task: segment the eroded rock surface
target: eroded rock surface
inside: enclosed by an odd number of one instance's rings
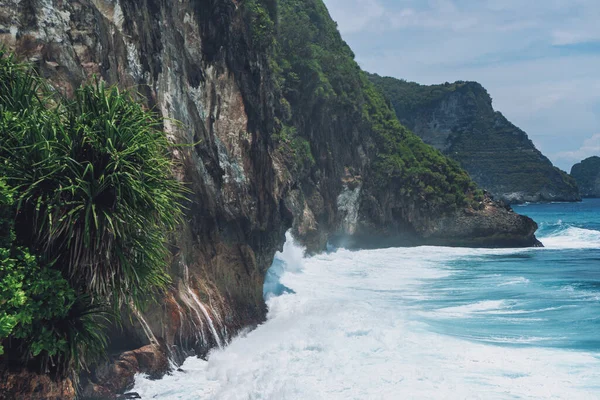
[[[592,156],[574,165],[571,170],[571,176],[577,181],[580,191],[582,197],[589,198],[600,198],[600,157],[596,156]]]
[[[55,400],[74,399],[76,394],[73,383],[69,378],[58,382],[47,375],[42,375],[27,371],[0,371],[0,399],[25,400]]]
[[[265,275],[289,228],[312,252],[321,251],[329,240],[355,247],[370,245],[364,238],[377,236],[388,239],[378,245],[438,244],[502,246],[511,245],[536,245],[535,223],[487,200],[484,211],[461,210],[447,216],[415,210],[397,195],[403,189],[397,181],[378,187],[370,177],[371,160],[378,152],[360,123],[343,114],[331,115],[324,106],[320,116],[307,115],[306,131],[315,164],[302,170],[292,169],[291,155],[278,146],[272,137],[277,131],[278,95],[266,53],[252,46],[250,29],[243,17],[238,0],[4,0],[0,2],[0,41],[30,62],[60,90],[68,95],[82,82],[95,75],[109,83],[136,90],[147,103],[164,117],[164,127],[174,142],[191,145],[173,151],[181,166],[175,172],[191,189],[184,223],[173,237],[171,274],[172,284],[167,294],[150,303],[146,309],[124,311],[123,328],[111,330],[111,361],[82,376],[82,393],[94,398],[110,398],[131,388],[134,373],[145,372],[157,377],[168,369],[168,359],[178,364],[189,354],[205,355],[210,348],[224,345],[241,329],[264,321],[266,310],[261,291]],[[51,396],[57,389],[43,385],[41,390]],[[19,385],[22,395],[32,388]]]
[[[393,78],[370,75],[370,79],[383,90],[391,100],[397,115],[401,122],[424,140],[460,163],[478,185],[489,192],[497,199],[512,204],[528,202],[580,201],[577,185],[566,173],[553,166],[549,159],[538,150],[525,132],[510,122],[499,112],[493,109],[492,100],[486,89],[476,82],[459,82],[428,86]]]

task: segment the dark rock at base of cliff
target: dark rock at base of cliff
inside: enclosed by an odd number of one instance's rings
[[[169,361],[165,353],[164,349],[157,345],[148,345],[138,349],[120,354],[116,359],[99,366],[94,370],[92,375],[83,377],[84,383],[84,388],[81,394],[82,398],[92,400],[101,400],[132,398],[137,397],[123,397],[123,395],[117,395],[117,393],[123,393],[133,388],[135,381],[135,375],[139,373],[147,374],[150,379],[159,379],[165,375],[170,369]]]
[[[75,399],[76,393],[72,381],[69,379],[58,381],[53,380],[49,375],[42,375],[24,370],[18,372],[6,371],[0,371],[0,399],[23,400],[66,400]]]
[[[142,399],[142,397],[136,392],[128,392],[130,393],[125,393],[121,395],[118,395],[116,400],[123,400],[138,399]]]
[[[498,195],[498,199],[509,204],[539,203],[562,202],[581,202],[581,197],[579,194],[574,192],[570,193],[564,192],[560,193],[556,193],[544,190],[534,193],[523,192],[503,193]]]
[[[502,202],[493,201],[488,195],[483,201],[479,210],[469,208],[440,215],[427,215],[409,214],[400,219],[388,219],[380,226],[362,222],[353,235],[337,235],[331,243],[337,246],[351,248],[368,248],[399,247],[423,245],[430,245],[460,247],[500,248],[543,247],[542,243],[534,236],[538,226],[531,218],[516,213]]]
[[[427,244],[466,247],[502,248],[537,247],[543,247],[542,243],[534,236],[538,226],[531,218],[517,214],[510,210],[491,204],[487,204],[483,210],[468,212],[464,211],[449,217],[442,218],[425,239]]]

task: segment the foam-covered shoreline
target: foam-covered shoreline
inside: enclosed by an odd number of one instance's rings
[[[288,243],[283,254],[279,255],[277,282],[294,292],[270,297],[268,321],[253,331],[234,339],[228,349],[212,351],[208,361],[188,358],[181,371],[156,382],[137,376],[135,390],[145,398],[178,399],[309,399],[420,398],[597,398],[600,388],[600,361],[598,352],[569,350],[550,346],[561,336],[498,333],[485,336],[475,333],[459,337],[438,332],[432,321],[457,325],[470,319],[474,322],[489,320],[501,324],[540,324],[550,313],[566,311],[558,307],[545,307],[523,301],[474,299],[468,303],[442,306],[449,292],[460,289],[451,281],[466,268],[461,260],[507,259],[525,257],[537,252],[542,255],[578,248],[600,248],[591,231],[582,237],[580,228],[567,227],[550,237],[550,246],[544,249],[481,249],[430,247],[353,251],[342,250],[305,259],[298,258],[301,249]],[[472,284],[487,284],[491,290],[515,290],[536,284],[536,280],[500,270],[495,274],[479,273]]]

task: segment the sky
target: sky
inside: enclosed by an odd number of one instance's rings
[[[361,67],[367,71],[426,84],[460,80],[478,81],[487,89],[493,99],[494,108],[527,133],[534,143],[555,165],[568,172],[573,164],[593,155],[600,155],[600,0],[324,0],[343,37],[352,48]]]

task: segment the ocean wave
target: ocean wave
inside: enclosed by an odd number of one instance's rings
[[[521,299],[491,299],[476,301],[479,290],[468,291],[469,300],[461,301],[450,293],[448,307],[426,311],[431,305],[428,298],[416,304],[412,298],[420,293],[428,297],[438,294],[437,290],[455,290],[459,275],[446,265],[454,259],[496,254],[497,250],[432,248],[387,249],[375,251],[341,251],[301,260],[298,248],[288,246],[280,256],[283,268],[277,271],[277,281],[294,292],[268,298],[268,320],[252,331],[233,340],[227,348],[214,350],[207,361],[189,358],[181,369],[157,382],[138,374],[134,390],[144,398],[159,398],[165,400],[217,399],[221,400],[314,399],[423,398],[555,398],[559,399],[598,398],[600,377],[600,360],[594,352],[572,351],[546,347],[564,339],[560,330],[550,332],[541,328],[529,331],[515,330],[519,313],[527,323],[556,315],[545,314],[568,306],[548,302],[534,310],[521,309],[534,303]],[[474,330],[457,329],[457,334],[433,331],[431,321],[437,319],[447,326],[460,327],[460,321],[449,321],[448,317],[466,318],[487,316],[488,321],[469,320],[487,323],[481,334]],[[470,287],[489,284],[484,294],[531,289],[520,285],[497,289],[498,281],[524,281],[517,271],[512,277],[505,275],[481,282],[470,280]]]
[[[577,307],[574,305],[565,305],[533,309],[518,309],[516,301],[509,302],[505,300],[489,300],[458,306],[449,307],[432,310],[422,311],[421,315],[428,317],[445,318],[471,318],[479,316],[483,317],[496,316],[535,314],[561,310],[563,309]]]
[[[526,284],[530,283],[530,280],[524,277],[517,277],[519,278],[512,279],[505,282],[499,283],[498,286],[508,286],[520,284]]]
[[[439,317],[466,318],[476,314],[488,313],[491,311],[503,310],[512,307],[504,300],[486,300],[464,305],[448,307],[423,312],[426,314],[434,315]]]
[[[528,314],[534,314],[546,312],[555,311],[568,308],[573,308],[577,306],[571,305],[563,305],[561,306],[549,307],[538,309],[533,309],[529,310],[525,309],[516,309],[504,310],[493,313],[495,314],[509,315]]]
[[[547,337],[525,336],[514,337],[506,336],[489,336],[491,337],[473,338],[470,340],[475,340],[483,342],[491,343],[504,344],[530,344],[550,341],[557,340],[566,339],[563,337],[557,338]]]
[[[540,238],[545,247],[551,249],[567,249],[590,248],[600,248],[600,231],[599,231],[571,226],[567,226],[567,227],[557,232],[552,233],[547,236]]]

